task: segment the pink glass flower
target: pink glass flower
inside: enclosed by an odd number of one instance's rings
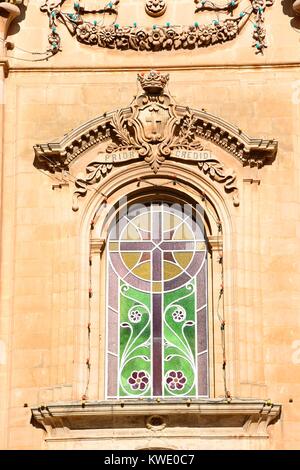
[[[181,390],[184,386],[187,380],[182,371],[177,371],[171,370],[173,371],[169,371],[166,380],[167,387],[171,390]]]
[[[128,380],[128,382],[133,390],[145,390],[149,383],[149,375],[144,371],[133,371],[131,375]]]

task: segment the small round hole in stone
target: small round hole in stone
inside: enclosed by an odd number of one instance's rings
[[[164,429],[166,426],[166,418],[159,415],[153,415],[149,417],[148,417],[146,421],[146,426],[147,428],[155,431]]]

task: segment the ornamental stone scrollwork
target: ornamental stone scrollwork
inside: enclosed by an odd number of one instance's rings
[[[19,16],[20,16],[21,12],[19,6],[23,5],[23,0],[0,0],[0,38],[3,42],[6,39],[9,27],[12,21]],[[4,44],[4,42],[0,48],[1,49]]]
[[[155,52],[165,50],[192,49],[206,47],[230,41],[237,37],[242,29],[248,22],[253,24],[253,45],[257,53],[262,53],[267,46],[266,41],[266,31],[264,25],[266,8],[273,5],[274,0],[246,0],[250,3],[244,10],[240,10],[239,0],[230,0],[226,3],[215,4],[209,0],[195,0],[197,14],[207,10],[211,11],[220,12],[226,17],[221,19],[217,18],[208,24],[201,24],[197,21],[189,25],[173,25],[168,21],[165,26],[153,24],[152,28],[139,26],[135,21],[132,25],[123,26],[117,23],[119,0],[112,0],[103,7],[96,10],[81,5],[79,0],[74,2],[74,11],[70,12],[64,9],[65,0],[46,0],[40,10],[48,14],[50,33],[48,37],[51,53],[55,54],[61,50],[61,39],[57,26],[64,25],[72,36],[82,43],[110,49],[144,51],[150,51]],[[146,12],[152,16],[160,16],[165,12],[167,4],[166,0],[147,0],[145,6]],[[98,19],[91,21],[85,20],[87,14],[91,15],[108,14],[111,18],[111,24],[105,25]]]
[[[296,14],[296,15],[300,15],[300,0],[295,0],[297,1],[294,1],[293,5],[293,9]]]
[[[95,186],[112,171],[115,166],[126,166],[141,162],[149,166],[153,173],[157,174],[166,160],[172,160],[178,163],[192,165],[213,181],[223,185],[224,191],[232,195],[234,205],[238,205],[238,188],[234,171],[227,167],[212,154],[211,146],[217,146],[231,154],[244,166],[248,165],[260,168],[274,160],[277,150],[277,141],[250,138],[239,129],[203,110],[195,110],[176,104],[167,89],[169,75],[151,71],[152,72],[138,74],[139,91],[130,106],[102,116],[86,123],[65,136],[60,142],[35,145],[35,166],[53,172],[71,171],[72,164],[91,149],[94,158],[86,164],[85,175],[76,176],[73,209],[78,210],[77,198],[86,196],[89,186]]]

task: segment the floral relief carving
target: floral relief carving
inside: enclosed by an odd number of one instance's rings
[[[145,6],[146,13],[150,16],[154,17],[158,17],[163,15],[165,12],[167,7],[167,3],[166,0],[147,0]]]
[[[81,43],[110,49],[144,51],[151,51],[156,52],[164,50],[192,49],[205,47],[230,41],[237,37],[244,25],[250,20],[253,24],[253,45],[256,49],[256,53],[262,53],[267,46],[266,41],[266,31],[264,25],[266,8],[273,5],[274,0],[250,0],[247,8],[233,16],[234,11],[239,5],[238,0],[233,0],[219,5],[207,0],[195,1],[197,5],[196,13],[207,10],[220,11],[227,13],[229,17],[221,20],[214,20],[208,24],[201,24],[197,21],[189,25],[172,25],[168,22],[165,26],[140,27],[135,23],[131,26],[122,26],[116,22],[119,1],[115,0],[108,3],[104,9],[95,11],[86,10],[78,1],[74,3],[75,13],[69,13],[63,10],[64,0],[46,0],[40,9],[48,15],[51,32],[48,37],[52,54],[56,54],[61,48],[61,39],[57,29],[62,23],[75,38]],[[152,16],[160,16],[165,12],[167,4],[166,0],[147,0],[145,7],[147,13]],[[113,20],[111,24],[104,26],[101,21],[85,21],[85,13],[99,13],[99,12],[112,14]]]
[[[219,118],[211,115],[204,110],[193,110],[188,107],[177,105],[167,89],[169,75],[152,70],[148,73],[138,74],[139,91],[130,106],[102,116],[93,120],[70,132],[59,142],[35,145],[35,166],[52,172],[69,171],[71,164],[90,149],[94,147],[97,154],[86,166],[84,175],[78,175],[75,180],[73,209],[78,210],[78,198],[85,196],[90,188],[97,184],[111,172],[114,166],[121,165],[125,166],[144,161],[154,173],[158,173],[165,160],[173,160],[180,163],[198,166],[199,171],[213,181],[223,185],[224,191],[232,195],[234,206],[239,204],[236,176],[233,170],[224,166],[208,149],[207,141],[231,154],[243,165],[260,167],[274,160],[277,150],[277,141],[250,138],[239,129]]]

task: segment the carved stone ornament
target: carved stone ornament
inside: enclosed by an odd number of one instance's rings
[[[80,4],[79,0],[74,2],[74,12],[64,10],[65,0],[45,0],[40,10],[48,14],[49,20],[50,33],[48,37],[51,53],[55,54],[61,50],[61,38],[57,29],[59,25],[64,25],[68,30],[80,43],[112,49],[156,52],[163,50],[194,49],[213,45],[230,41],[237,37],[247,22],[253,24],[253,43],[256,53],[262,53],[267,46],[265,39],[266,33],[264,26],[266,8],[273,5],[274,0],[247,0],[248,4],[244,10],[239,10],[239,0],[230,0],[223,4],[215,4],[209,0],[195,0],[197,6],[195,14],[206,10],[221,11],[228,16],[222,20],[216,19],[207,24],[201,24],[197,21],[189,25],[173,25],[168,22],[164,26],[155,24],[151,27],[143,27],[134,22],[132,26],[119,25],[117,21],[119,0],[110,0],[103,9],[91,10]],[[152,16],[159,16],[163,14],[167,5],[166,0],[147,0],[145,6],[147,13]],[[106,25],[98,18],[92,21],[86,21],[86,14],[103,14],[108,14],[111,18],[111,24]],[[234,10],[238,10],[233,16]]]
[[[166,0],[147,0],[145,5],[145,9],[147,14],[152,17],[158,17],[162,16],[165,12],[167,7],[167,3]]]
[[[296,15],[300,15],[300,0],[295,0],[297,1],[294,1],[293,5],[293,9],[296,14]]]
[[[185,106],[176,105],[166,86],[170,76],[153,70],[148,73],[138,74],[138,82],[140,90],[130,107],[107,114],[93,120],[70,132],[59,142],[35,145],[35,166],[53,172],[68,170],[73,161],[93,147],[102,145],[97,158],[86,165],[86,177],[78,177],[75,182],[76,189],[74,194],[76,198],[85,196],[89,186],[97,184],[116,166],[132,164],[142,160],[156,173],[166,159],[197,165],[200,171],[214,181],[224,185],[225,192],[233,194],[233,203],[238,206],[238,189],[236,185],[236,177],[233,171],[224,167],[223,163],[217,160],[206,147],[206,142],[210,142],[230,153],[244,165],[260,167],[273,161],[277,151],[277,141],[250,138],[239,129],[208,113],[204,110],[198,111]],[[74,210],[78,209],[78,203],[74,203]]]
[[[5,40],[7,36],[9,27],[12,21],[22,14],[18,5],[22,5],[23,0],[0,0],[0,39],[2,43],[0,46],[0,50],[2,49]]]

